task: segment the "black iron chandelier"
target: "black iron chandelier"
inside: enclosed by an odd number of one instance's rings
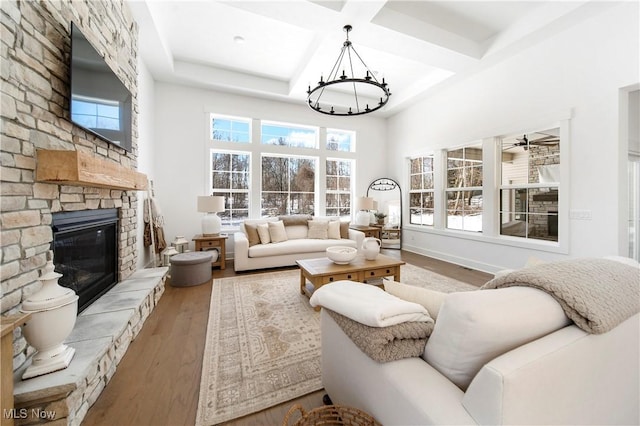
[[[349,39],[349,33],[352,29],[352,25],[346,25],[342,28],[347,34],[340,53],[326,81],[321,77],[317,86],[313,88],[309,87],[307,92],[308,96],[307,100],[310,107],[314,110],[323,114],[339,116],[350,116],[361,115],[373,112],[383,107],[388,101],[391,93],[383,77],[381,83],[369,69],[355,49]],[[326,99],[325,89],[330,86],[346,88],[350,92],[346,95],[349,99],[346,106],[340,106],[332,105],[330,101],[323,100],[323,95]],[[379,101],[372,106],[361,100],[359,96],[365,96],[373,90],[375,93],[375,97],[379,97]],[[361,78],[354,76],[354,57],[359,60],[365,75]],[[345,59],[345,66],[342,66]],[[341,69],[342,74],[338,75]]]

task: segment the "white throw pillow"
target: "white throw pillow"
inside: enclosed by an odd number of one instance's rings
[[[258,224],[257,226],[257,230],[261,244],[269,244],[271,241],[269,230],[268,223],[263,223],[265,224]]]
[[[465,391],[471,381],[484,364],[504,353],[571,324],[557,300],[543,291],[527,287],[510,287],[494,290],[483,290],[453,293],[447,295],[439,312],[434,330],[427,343],[423,357],[427,362]]]
[[[432,319],[436,320],[441,306],[448,293],[441,292],[401,283],[385,279],[383,281],[385,291],[401,299],[419,304],[425,307]]]
[[[282,220],[274,222],[268,222],[268,226],[271,242],[276,243],[281,242],[289,240],[288,239],[284,224]]]
[[[334,221],[330,221],[328,224],[328,238],[331,239],[341,239],[340,228],[340,222],[336,220]]]
[[[328,239],[328,228],[329,222],[324,220],[309,220],[308,223],[309,230],[308,233],[308,238],[315,239]]]

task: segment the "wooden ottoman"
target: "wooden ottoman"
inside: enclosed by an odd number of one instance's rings
[[[170,282],[172,286],[179,287],[199,285],[211,280],[212,275],[211,270],[212,254],[207,252],[188,252],[175,255],[170,258],[171,268],[171,278]]]

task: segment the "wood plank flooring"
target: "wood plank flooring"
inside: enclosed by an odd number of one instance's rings
[[[202,364],[212,283],[198,286],[179,288],[166,285],[165,293],[124,356],[113,377],[95,403],[89,410],[83,422],[83,426],[100,425],[134,425],[138,426],[175,425],[194,425],[197,408]],[[400,258],[406,262],[468,283],[480,286],[494,276],[409,252],[394,250],[383,250],[384,254]],[[323,390],[314,393],[224,424],[231,426],[260,425],[280,425],[289,408],[297,402],[308,410],[322,405]],[[213,278],[235,276],[232,262],[227,262],[227,267],[224,271],[213,269]]]

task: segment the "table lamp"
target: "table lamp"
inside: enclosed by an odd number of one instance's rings
[[[203,216],[202,223],[202,232],[203,236],[210,236],[219,235],[221,228],[221,220],[216,213],[225,211],[225,198],[222,196],[199,196],[197,202],[197,208],[198,212],[207,213]]]
[[[374,200],[370,197],[358,197],[356,204],[356,208],[359,210],[357,214],[355,219],[356,225],[363,226],[368,226],[370,222],[370,215],[369,210],[373,209]]]

